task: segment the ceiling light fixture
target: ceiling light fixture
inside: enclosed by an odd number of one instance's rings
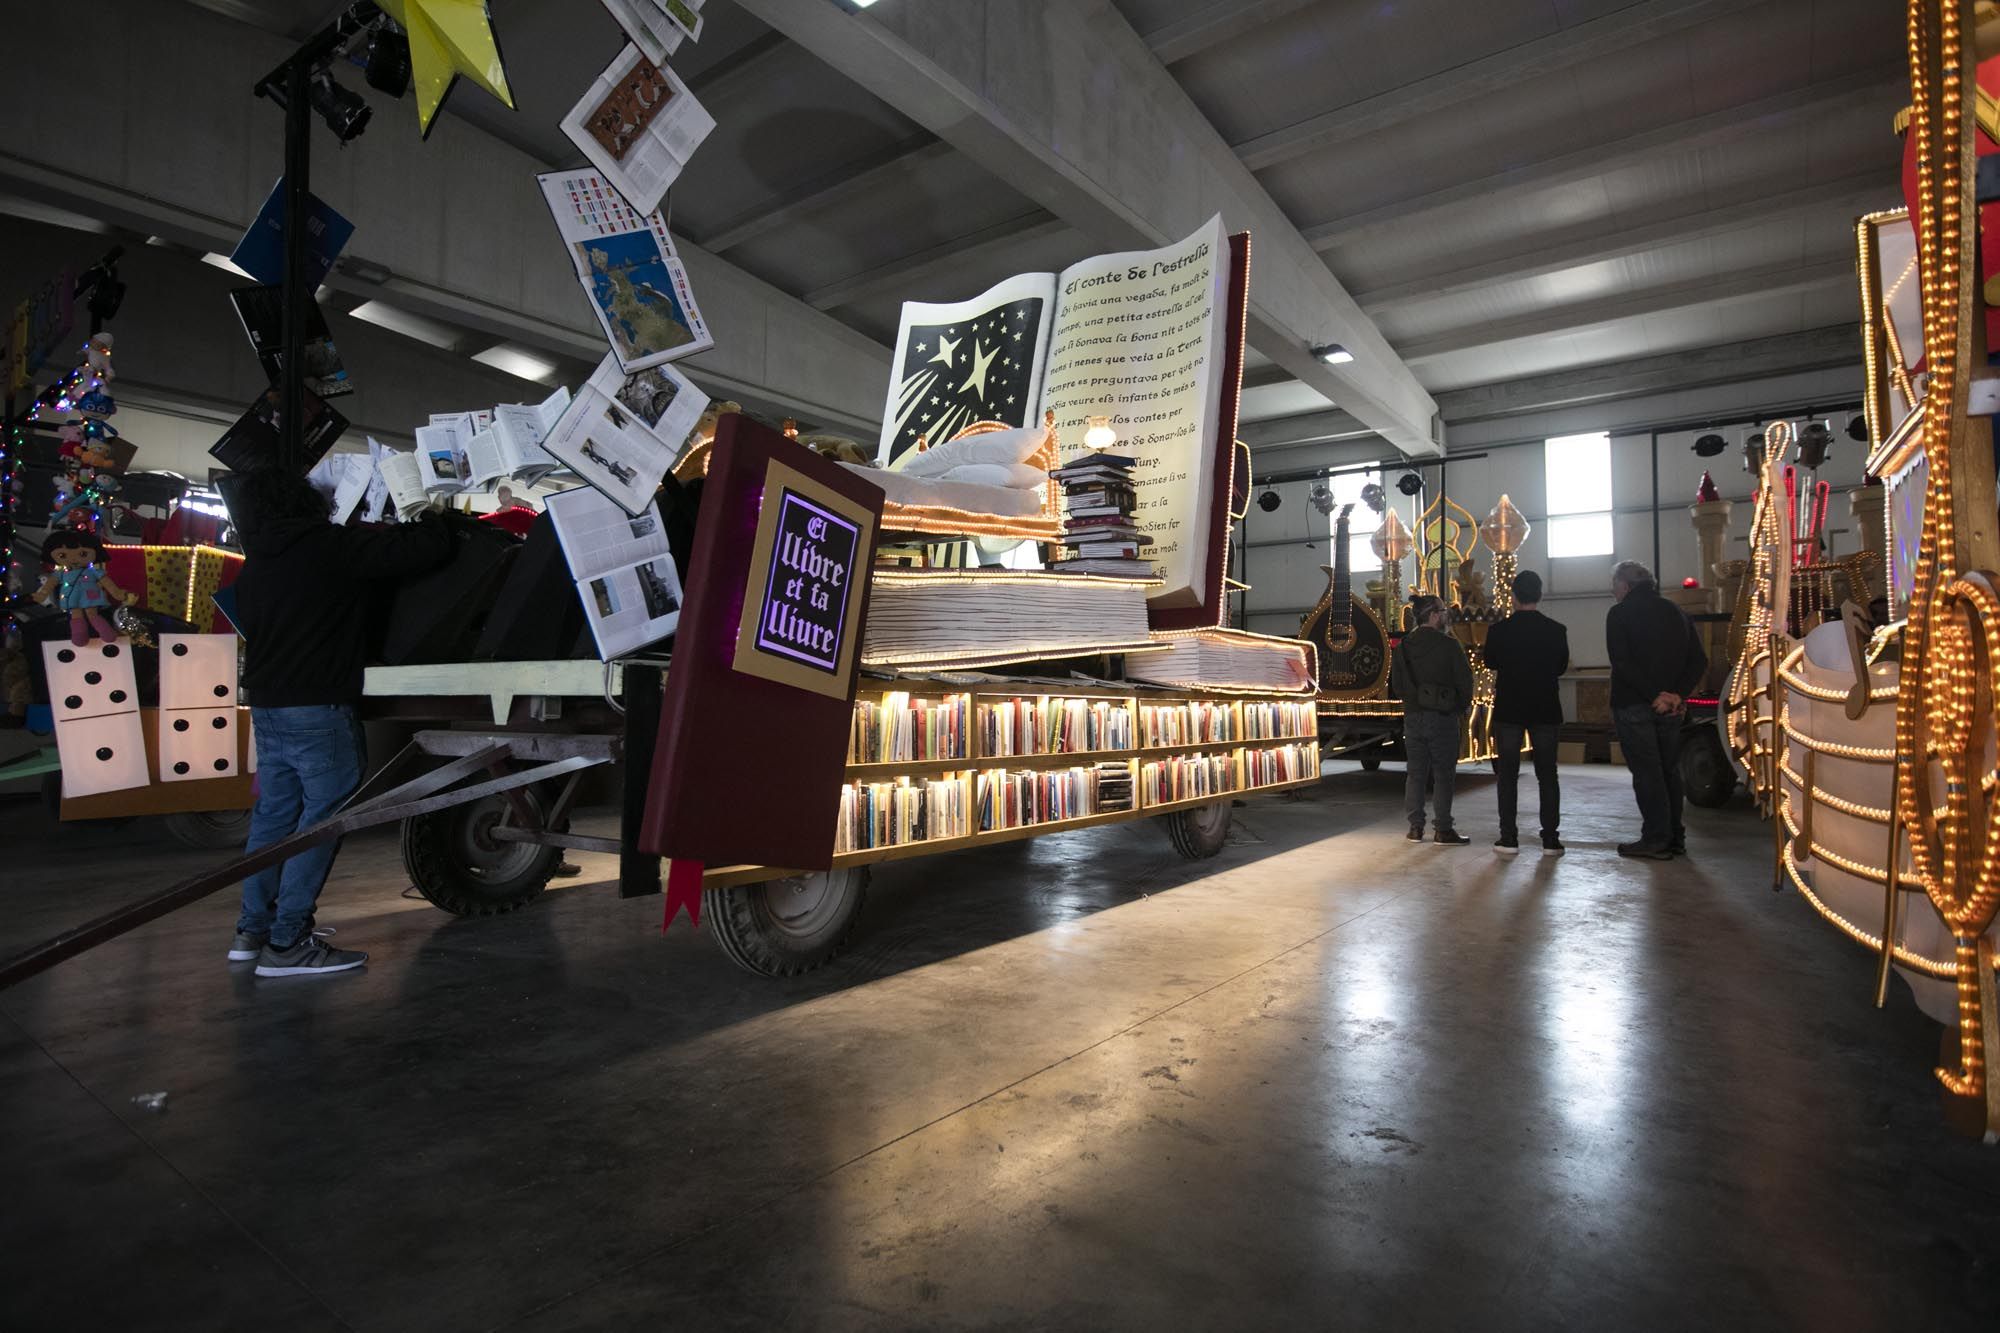
[[[545,385],[555,382],[557,368],[555,364],[504,342],[472,354],[472,360],[523,379]]]
[[[347,312],[354,317],[432,346],[449,350],[455,348],[460,340],[459,333],[447,326],[377,300],[370,300]]]
[[[1346,364],[1355,360],[1354,355],[1343,346],[1337,343],[1313,347],[1310,353],[1317,359],[1328,365]]]
[[[1697,455],[1704,458],[1718,456],[1727,449],[1727,441],[1722,435],[1711,432],[1702,435],[1693,442],[1692,449]]]
[[[1275,490],[1267,489],[1258,499],[1258,505],[1265,512],[1272,512],[1279,508],[1282,503],[1282,498]]]
[[[216,252],[207,252],[202,255],[202,262],[252,281],[256,281],[254,276],[234,263],[229,257]]]

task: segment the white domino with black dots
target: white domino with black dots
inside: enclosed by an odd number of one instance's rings
[[[160,780],[172,782],[238,775],[237,638],[232,634],[161,634],[160,644],[158,764]]]
[[[147,785],[150,781],[130,642],[123,637],[110,642],[93,640],[83,647],[57,641],[42,645],[61,766],[64,797],[81,797]]]

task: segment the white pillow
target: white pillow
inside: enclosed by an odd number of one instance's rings
[[[978,463],[1018,464],[1026,462],[1041,447],[1046,435],[1045,429],[1039,426],[996,431],[957,439],[932,446],[899,470],[914,476],[940,476],[963,464]]]
[[[1045,484],[1049,477],[1042,469],[1023,463],[969,463],[955,467],[943,475],[942,480],[1005,487],[1011,489],[1032,489]]]

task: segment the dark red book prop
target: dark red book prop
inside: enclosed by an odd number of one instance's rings
[[[1230,268],[1223,332],[1223,389],[1211,459],[1215,480],[1201,605],[1168,609],[1149,606],[1149,627],[1154,630],[1181,630],[1224,625],[1227,617],[1226,582],[1230,538],[1233,528],[1231,513],[1239,509],[1238,492],[1247,488],[1248,476],[1238,465],[1245,462],[1236,444],[1246,325],[1250,234],[1238,233],[1229,236]]]
[[[883,499],[880,487],[741,415],[725,415],[718,427],[687,576],[686,594],[667,680],[640,839],[641,851],[670,859],[664,928],[681,905],[698,924],[703,866],[748,863],[817,871],[830,866],[856,683],[860,642]]]

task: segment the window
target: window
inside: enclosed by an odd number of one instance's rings
[[[1327,478],[1327,484],[1336,504],[1328,517],[1330,537],[1335,533],[1341,506],[1351,504],[1355,506],[1349,517],[1349,537],[1350,575],[1356,575],[1380,570],[1381,562],[1370,546],[1370,539],[1383,518],[1361,500],[1361,491],[1370,484],[1381,484],[1380,470],[1368,470],[1340,473]]]
[[[1544,533],[1550,558],[1605,556],[1613,553],[1612,493],[1609,435],[1597,433],[1550,438],[1545,441],[1545,472],[1548,519]]]

